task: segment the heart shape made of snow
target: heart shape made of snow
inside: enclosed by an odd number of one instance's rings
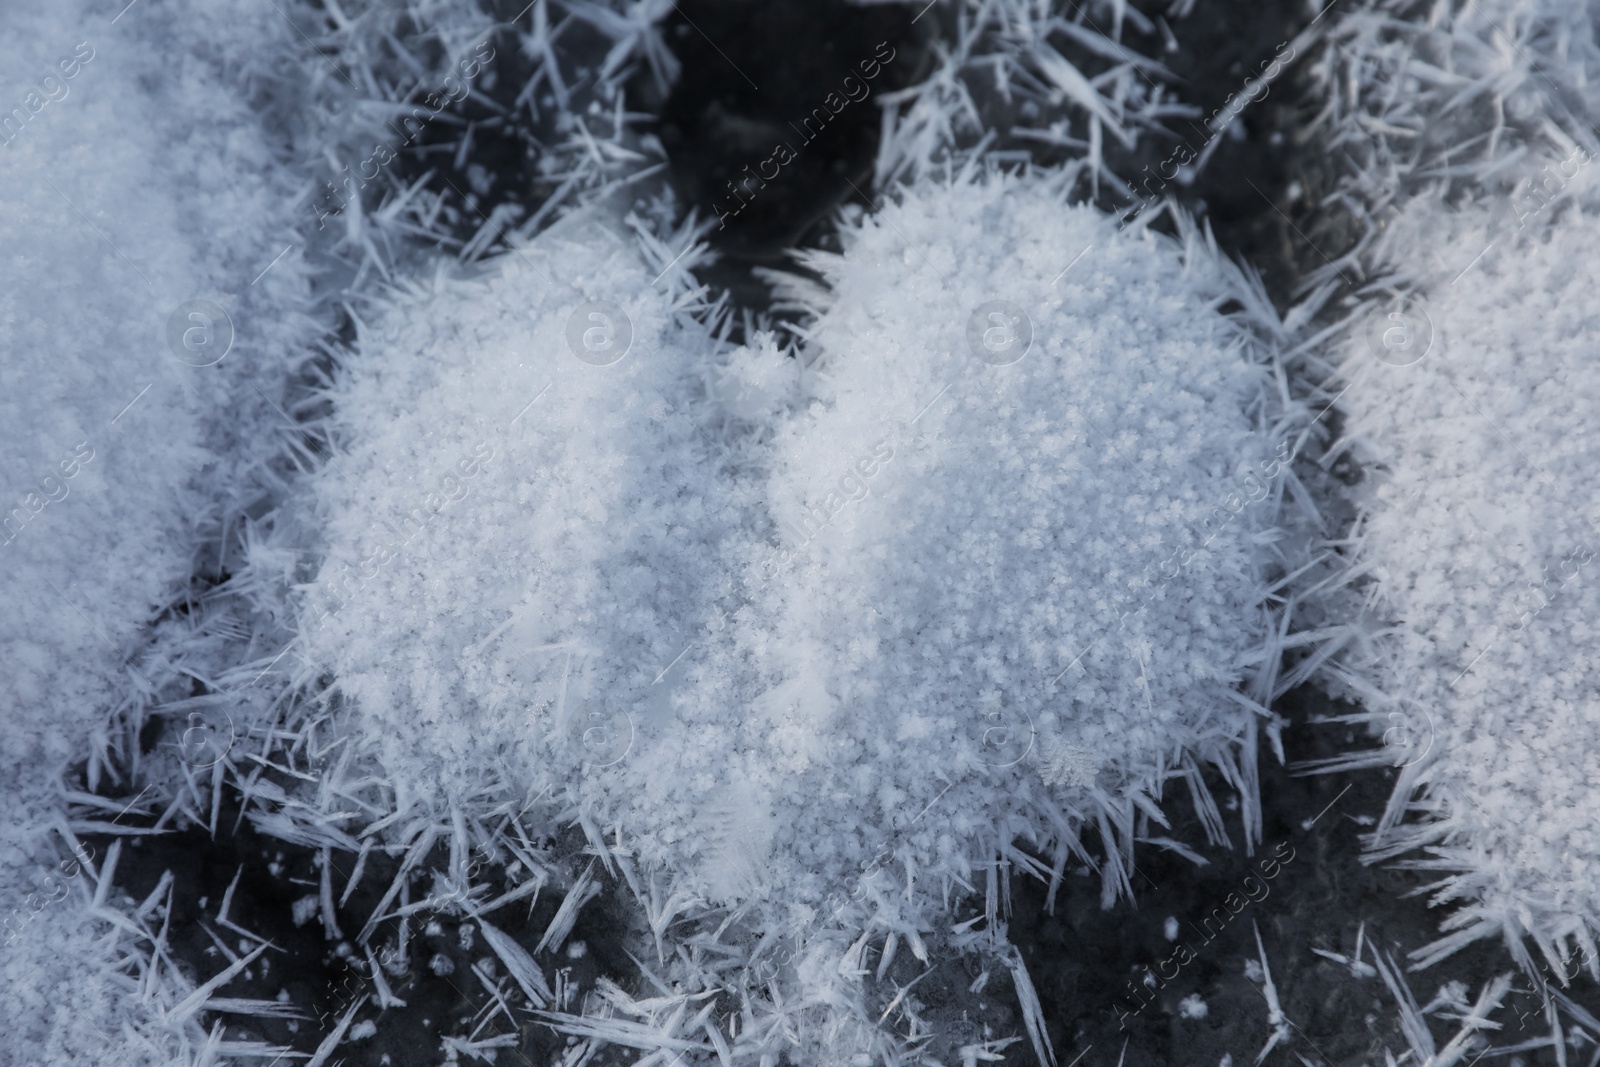
[[[712,901],[772,896],[813,904],[894,859],[933,886],[969,876],[983,849],[1022,835],[1058,839],[1089,823],[1130,848],[1136,817],[1159,821],[1163,780],[1180,775],[1201,794],[1200,764],[1215,762],[1249,795],[1259,708],[1238,687],[1273,656],[1263,589],[1273,562],[1265,548],[1288,465],[1265,431],[1274,401],[1266,359],[1217,304],[1238,280],[1194,234],[1176,241],[1067,203],[1047,181],[990,177],[915,189],[848,231],[844,254],[807,257],[827,285],[791,280],[786,296],[813,312],[798,359],[764,335],[729,351],[681,312],[698,297],[678,275],[654,278],[636,243],[591,217],[573,217],[472,279],[444,275],[400,293],[361,338],[334,396],[348,452],[316,482],[329,552],[305,599],[307,648],[358,706],[388,768],[414,794],[465,795],[494,779],[563,798],[593,828]]]

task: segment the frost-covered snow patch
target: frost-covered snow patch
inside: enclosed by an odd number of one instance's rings
[[[1350,420],[1346,439],[1369,470],[1354,496],[1364,509],[1348,573],[1354,596],[1336,611],[1360,618],[1328,676],[1337,690],[1358,700],[1381,746],[1329,762],[1332,767],[1391,766],[1399,770],[1392,801],[1369,842],[1373,856],[1440,873],[1433,900],[1460,905],[1443,924],[1444,937],[1414,954],[1427,963],[1483,937],[1502,937],[1525,970],[1535,970],[1523,942],[1530,935],[1554,968],[1575,957],[1600,975],[1593,935],[1600,912],[1594,890],[1600,843],[1585,813],[1596,801],[1594,625],[1600,598],[1590,578],[1600,535],[1591,487],[1597,473],[1590,429],[1600,383],[1591,366],[1596,333],[1594,236],[1595,76],[1600,67],[1592,9],[1580,4],[1500,0],[1425,8],[1375,3],[1342,14],[1318,69],[1328,93],[1322,120],[1356,162],[1345,182],[1350,201],[1369,212],[1372,227],[1360,250],[1328,273],[1358,267],[1372,276],[1338,353]]]
[[[662,688],[653,682],[690,639],[681,630],[719,566],[720,541],[741,524],[719,456],[688,410],[693,376],[712,342],[676,326],[683,265],[655,283],[633,237],[577,216],[472,279],[445,271],[393,293],[361,336],[339,388],[336,437],[347,450],[321,474],[317,489],[329,547],[318,577],[306,592],[305,639],[311,658],[330,667],[381,739],[385,766],[418,789],[456,794],[478,782],[487,760],[553,787],[570,783],[604,791],[609,768],[646,745]]]
[[[1581,944],[1589,968],[1598,966],[1591,938],[1600,914],[1594,883],[1600,868],[1600,836],[1588,814],[1600,798],[1594,739],[1599,672],[1589,651],[1600,636],[1599,525],[1592,487],[1600,473],[1590,431],[1600,391],[1591,356],[1600,325],[1592,296],[1600,271],[1592,251],[1600,223],[1576,211],[1531,239],[1490,253],[1459,278],[1412,260],[1427,301],[1403,306],[1396,326],[1424,334],[1398,367],[1358,340],[1347,362],[1352,433],[1376,468],[1356,566],[1374,578],[1372,615],[1398,628],[1373,644],[1368,707],[1387,729],[1411,733],[1395,795],[1371,842],[1376,856],[1394,857],[1426,847],[1431,856],[1410,863],[1446,874],[1436,899],[1463,902],[1444,929],[1458,931],[1425,953],[1434,959],[1477,937],[1532,934],[1553,960]],[[1407,223],[1455,260],[1470,260],[1494,234],[1490,211],[1424,211],[1416,204]]]
[[[140,34],[172,32],[165,11],[112,28],[70,4],[40,12],[8,11],[7,69],[32,75],[15,89],[19,109],[5,130],[0,241],[8,251],[0,293],[6,358],[0,364],[0,417],[6,428],[0,588],[9,607],[0,626],[9,662],[3,766],[10,773],[25,761],[46,774],[82,751],[87,724],[124,698],[154,696],[154,680],[134,662],[139,630],[170,585],[187,578],[193,530],[207,515],[226,451],[275,414],[256,391],[279,395],[286,367],[302,356],[284,348],[304,338],[305,271],[295,256],[258,275],[295,241],[286,210],[295,191],[274,174],[274,149],[234,86],[219,86],[219,72],[181,50],[196,43],[187,33],[172,38],[180,74],[145,87],[155,65]]]
[[[183,1062],[203,1038],[190,1007],[157,1021],[151,1007],[172,1008],[193,989],[180,974],[133,976],[150,947],[105,925],[132,930],[92,859],[61,897],[34,884],[76,845],[63,813],[58,779],[69,763],[87,762],[90,789],[108,782],[110,761],[138,759],[124,744],[151,713],[205,730],[213,703],[177,703],[205,691],[211,665],[149,652],[154,629],[197,630],[179,609],[196,559],[210,558],[203,534],[238,517],[254,456],[275,453],[284,417],[271,406],[312,334],[306,269],[289,212],[297,190],[284,173],[285,131],[266,129],[250,104],[269,83],[288,28],[272,10],[229,4],[144,4],[128,12],[66,0],[47,6],[9,6],[0,18],[0,249],[0,576],[0,636],[7,681],[0,703],[0,809],[0,907],[17,932],[0,966],[0,1015],[7,1019],[5,1056],[17,1062]],[[147,759],[181,775],[181,724]],[[221,636],[192,633],[191,649]]]
[[[717,650],[761,674],[769,761],[806,782],[779,825],[824,887],[886,848],[912,875],[956,878],[1027,825],[1009,820],[1027,810],[1131,832],[1137,812],[1152,813],[1168,772],[1199,782],[1194,758],[1224,763],[1247,795],[1254,755],[1235,765],[1238,744],[1253,750],[1257,714],[1235,689],[1260,661],[1266,630],[1263,559],[1251,539],[1274,520],[1270,509],[1243,504],[1245,495],[1272,496],[1265,366],[1249,358],[1241,331],[1215,310],[1226,283],[1200,240],[1184,248],[1148,232],[1120,232],[1099,212],[1064,204],[1048,183],[993,179],[920,187],[849,233],[844,255],[809,257],[830,291],[796,290],[818,315],[808,332],[806,391],[774,446],[767,496],[779,537],[757,564],[760,611],[775,637],[755,631]],[[830,828],[816,798],[837,797],[839,816]]]
[[[907,938],[920,958],[935,916],[987,868],[989,935],[1001,937],[994,860],[1024,835],[1061,870],[1089,825],[1104,837],[1106,898],[1125,892],[1134,840],[1151,835],[1168,780],[1184,779],[1217,839],[1226,835],[1200,775],[1212,763],[1244,797],[1244,839],[1255,836],[1254,751],[1277,655],[1269,587],[1288,562],[1271,546],[1287,472],[1273,451],[1286,420],[1260,340],[1217,307],[1257,296],[1194,232],[1178,242],[1069,204],[1049,181],[966,177],[916,188],[848,233],[844,255],[813,257],[825,285],[791,283],[790,294],[815,315],[798,360],[764,337],[729,353],[679,310],[698,299],[667,266],[687,237],[649,254],[596,213],[581,214],[469,277],[447,270],[378,302],[333,393],[339,453],[315,481],[328,541],[319,577],[303,590],[309,670],[328,669],[377,747],[400,801],[463,803],[490,778],[554,801],[550,816],[579,822],[602,857],[621,863],[661,942],[672,926],[723,902],[759,905],[715,934],[750,967],[782,943],[771,977],[827,1018],[804,1036],[818,1056],[866,1039],[851,1017],[868,940]],[[777,1024],[738,1036],[770,1053],[786,1044]]]

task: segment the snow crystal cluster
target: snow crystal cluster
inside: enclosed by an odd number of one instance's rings
[[[918,188],[849,234],[846,253],[812,261],[827,279],[800,362],[763,340],[725,355],[672,309],[673,294],[599,218],[573,220],[469,279],[446,276],[397,292],[362,335],[335,397],[343,452],[317,479],[328,554],[304,601],[306,645],[383,740],[384,765],[416,791],[467,789],[485,766],[572,799],[602,830],[712,900],[780,894],[793,904],[848,886],[878,850],[951,881],[1037,820],[1041,839],[1057,839],[1109,811],[1129,848],[1135,814],[1153,817],[1168,773],[1199,781],[1197,759],[1215,761],[1247,785],[1259,710],[1235,692],[1267,642],[1258,536],[1282,481],[1262,421],[1266,375],[1241,329],[1215,310],[1227,283],[1204,247],[1117,228],[1089,207],[1069,207],[1047,184],[994,178]],[[603,360],[584,348],[584,331],[615,332]]]
[[[578,827],[596,864],[629,883],[677,990],[643,1002],[604,982],[549,1017],[575,1036],[672,1042],[692,998],[726,993],[746,1022],[726,1035],[696,1009],[716,1050],[757,1062],[886,1059],[905,1047],[865,1010],[865,959],[983,949],[1008,970],[1040,1059],[1043,1011],[1001,917],[1007,863],[1059,885],[1069,860],[1099,868],[1106,902],[1129,893],[1135,842],[1160,844],[1176,788],[1215,842],[1229,836],[1203,773],[1236,790],[1244,846],[1260,838],[1256,753],[1271,699],[1316,670],[1364,709],[1383,745],[1333,762],[1400,770],[1371,852],[1442,872],[1436,899],[1462,903],[1423,961],[1494,933],[1598,972],[1600,834],[1582,818],[1600,791],[1594,751],[1600,521],[1588,424],[1600,393],[1585,347],[1595,335],[1595,32],[1582,6],[1523,0],[1416,6],[1373,0],[1329,16],[1316,58],[1328,150],[1354,161],[1343,189],[1371,234],[1310,286],[1348,272],[1366,284],[1337,352],[1345,440],[1366,471],[1343,589],[1300,604],[1314,506],[1291,466],[1312,429],[1282,362],[1290,334],[1256,286],[1185,219],[1117,221],[1071,196],[1106,180],[1105,137],[1127,146],[1171,109],[1156,66],[1117,42],[1134,9],[1109,3],[1110,38],[1030,2],[942,7],[952,39],[924,82],[887,101],[873,212],[845,211],[839,253],[804,253],[807,275],[770,274],[798,341],[756,330],[729,346],[727,311],[694,282],[697,223],[645,188],[660,147],[623,105],[629,71],[671,80],[661,2],[524,8],[513,31],[473,5],[142,4],[109,13],[70,1],[0,16],[8,81],[0,88],[0,390],[6,735],[0,745],[0,903],[17,912],[100,806],[99,785],[147,759],[148,818],[215,820],[225,779],[260,833],[332,850],[405,852],[385,909],[437,843],[497,857],[496,835]],[[191,1046],[208,1001],[149,929],[163,904],[114,900],[102,858],[80,854],[91,881],[9,932],[0,1010],[38,1062],[93,1060],[126,1043],[128,1062],[188,1062],[251,1049]],[[529,203],[497,203],[483,167],[447,190],[415,167],[421,126],[443,147],[467,82],[483,107],[526,109],[543,142]],[[226,706],[243,756],[196,766],[129,741],[150,718],[178,720]],[[1055,174],[1001,175],[987,114],[1015,105],[1013,136],[1084,157]],[[599,867],[574,879],[545,940],[559,947],[598,885]],[[529,989],[537,955],[485,922],[485,941]],[[1278,677],[1291,624],[1339,642]],[[313,271],[351,328],[339,345],[313,316]],[[51,790],[71,761],[88,764],[67,819]],[[283,918],[332,923],[328,884]],[[563,877],[527,858],[524,886]]]
[[[1413,349],[1395,366],[1393,350],[1357,350],[1346,367],[1360,378],[1348,395],[1353,423],[1376,467],[1358,558],[1376,579],[1376,615],[1394,620],[1399,632],[1376,643],[1376,690],[1368,705],[1402,743],[1389,747],[1403,768],[1388,818],[1373,839],[1376,852],[1389,857],[1436,845],[1424,867],[1451,873],[1447,897],[1470,900],[1448,923],[1464,932],[1439,944],[1435,953],[1503,931],[1535,935],[1544,945],[1575,935],[1595,966],[1589,923],[1599,917],[1600,834],[1587,814],[1600,794],[1600,771],[1593,744],[1600,669],[1588,651],[1600,637],[1600,583],[1595,583],[1600,515],[1591,488],[1600,471],[1589,431],[1600,393],[1591,358],[1600,318],[1591,298],[1600,267],[1589,253],[1600,224],[1574,211],[1527,244],[1487,255],[1452,285],[1448,272],[1434,271],[1426,303],[1406,304],[1386,330],[1418,330]],[[1455,217],[1429,213],[1428,239],[1466,259],[1492,237],[1481,213]],[[1415,791],[1413,825],[1397,826],[1401,800]]]
[[[382,742],[385,767],[420,790],[461,793],[492,760],[550,785],[602,775],[626,756],[644,752],[667,717],[657,679],[706,621],[727,536],[747,523],[724,462],[708,434],[694,384],[712,346],[708,336],[683,325],[673,306],[683,284],[683,263],[654,282],[633,233],[621,234],[599,216],[574,215],[524,248],[494,260],[478,278],[440,274],[390,293],[377,320],[364,329],[336,390],[336,437],[344,452],[319,475],[317,493],[329,546],[318,576],[305,592],[304,635],[309,656],[330,668]],[[720,753],[717,737],[697,742]]]
[[[1229,749],[1252,736],[1253,714],[1234,692],[1264,638],[1262,570],[1250,540],[1273,515],[1261,504],[1280,484],[1259,414],[1266,375],[1238,331],[1207,298],[1225,287],[1202,245],[1184,248],[1148,232],[1122,232],[1092,208],[1066,206],[1046,182],[995,180],[920,185],[847,233],[845,254],[810,256],[827,289],[797,294],[814,302],[803,394],[774,441],[765,493],[777,538],[756,565],[762,627],[746,639],[745,662],[761,675],[770,767],[789,767],[803,786],[781,824],[808,871],[841,878],[881,847],[909,867],[956,879],[1024,828],[1017,812],[1067,812],[1073,824],[1154,807],[1165,771],[1198,756],[1232,766]]]
[[[280,319],[303,299],[304,277],[292,262],[250,283],[293,238],[283,210],[292,192],[272,168],[273,152],[239,94],[220,92],[204,62],[184,55],[185,73],[148,92],[139,85],[154,65],[129,18],[115,29],[68,4],[42,12],[11,11],[8,47],[7,70],[34,72],[33,84],[20,86],[3,135],[0,239],[8,251],[0,293],[7,351],[0,397],[7,434],[3,536],[4,642],[11,654],[3,764],[9,772],[25,761],[50,770],[73,754],[89,721],[121,694],[149,683],[129,657],[136,630],[173,582],[188,578],[191,533],[209,506],[196,484],[216,475],[221,455],[268,409],[255,389],[282,392],[284,343],[295,335]]]
[[[231,505],[241,456],[277,451],[270,426],[284,419],[264,397],[281,395],[285,375],[310,335],[305,271],[293,253],[262,274],[295,238],[287,213],[295,191],[252,106],[250,61],[236,46],[247,32],[261,45],[286,31],[275,15],[215,5],[147,5],[127,13],[67,0],[55,5],[10,5],[0,17],[0,95],[0,408],[6,447],[0,451],[0,639],[7,681],[0,703],[0,909],[7,924],[0,993],[8,1051],[38,1063],[99,1060],[108,1032],[121,1033],[134,980],[111,966],[118,940],[84,913],[94,860],[62,860],[74,843],[60,812],[59,775],[107,747],[116,720],[190,691],[195,677],[144,654],[151,619],[183,595],[202,536]]]
[[[1370,475],[1356,493],[1365,510],[1351,567],[1364,599],[1365,634],[1335,665],[1333,681],[1364,704],[1383,746],[1335,763],[1388,765],[1400,769],[1388,811],[1369,841],[1373,855],[1442,873],[1434,899],[1460,903],[1419,959],[1436,960],[1481,937],[1502,937],[1529,970],[1526,936],[1558,967],[1579,950],[1587,968],[1600,974],[1592,933],[1600,919],[1600,839],[1588,815],[1600,797],[1600,766],[1596,762],[1596,551],[1600,549],[1592,423],[1600,392],[1592,351],[1600,326],[1592,295],[1595,283],[1594,114],[1595,28],[1582,6],[1508,1],[1440,13],[1430,24],[1397,23],[1370,9],[1354,11],[1338,29],[1367,98],[1330,97],[1331,112],[1348,105],[1343,135],[1413,190],[1393,207],[1394,189],[1365,189],[1371,171],[1352,180],[1389,217],[1363,254],[1377,276],[1342,352],[1349,437]],[[1354,117],[1375,115],[1388,136],[1359,133]],[[1412,78],[1406,70],[1447,72]]]

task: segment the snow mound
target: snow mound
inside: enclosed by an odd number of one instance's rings
[[[1372,229],[1355,257],[1373,277],[1337,351],[1349,420],[1345,442],[1368,467],[1354,494],[1363,511],[1347,575],[1344,640],[1354,637],[1327,675],[1335,690],[1362,701],[1369,726],[1383,743],[1328,762],[1327,767],[1391,766],[1400,770],[1388,808],[1369,841],[1372,857],[1440,873],[1433,900],[1459,905],[1442,924],[1443,937],[1413,954],[1426,964],[1478,939],[1499,936],[1530,975],[1535,968],[1523,939],[1531,938],[1558,973],[1570,976],[1575,958],[1600,975],[1593,935],[1600,912],[1594,892],[1600,837],[1582,816],[1596,800],[1594,624],[1600,600],[1590,576],[1600,531],[1590,489],[1598,472],[1589,428],[1600,384],[1590,357],[1599,323],[1593,308],[1595,209],[1595,77],[1600,67],[1592,10],[1584,5],[1504,0],[1435,11],[1424,22],[1395,19],[1385,3],[1354,9],[1337,22],[1322,69],[1329,90],[1324,118],[1356,160],[1346,189],[1371,215]]]
[[[1467,901],[1444,928],[1465,931],[1431,948],[1434,957],[1474,938],[1508,932],[1532,935],[1553,959],[1579,944],[1591,969],[1598,966],[1591,935],[1599,918],[1600,831],[1586,815],[1600,797],[1595,751],[1600,669],[1587,652],[1600,638],[1600,583],[1594,582],[1600,515],[1592,490],[1600,464],[1589,428],[1600,394],[1592,357],[1600,316],[1589,297],[1600,278],[1600,264],[1591,253],[1600,219],[1575,213],[1525,245],[1491,253],[1453,283],[1441,271],[1425,289],[1428,299],[1401,312],[1432,340],[1414,364],[1397,366],[1362,347],[1350,359],[1352,431],[1366,441],[1382,472],[1371,497],[1359,558],[1378,577],[1379,613],[1396,621],[1399,633],[1382,643],[1376,678],[1384,699],[1373,709],[1416,736],[1373,849],[1384,858],[1428,848],[1420,867],[1449,873],[1438,899]],[[1466,258],[1489,237],[1484,211],[1456,218],[1430,213],[1428,231]],[[1413,794],[1414,824],[1399,826],[1403,800]]]
[[[479,782],[486,759],[515,779],[599,791],[663,715],[656,676],[683,651],[687,623],[718,570],[722,542],[741,521],[719,453],[694,419],[695,377],[712,342],[677,324],[683,263],[655,281],[632,235],[621,236],[593,216],[579,214],[472,278],[445,273],[393,293],[376,322],[363,330],[334,394],[342,455],[321,472],[315,488],[329,546],[318,577],[305,591],[304,633],[311,660],[329,667],[382,743],[385,767],[419,792],[459,796]]]
[[[8,7],[0,19],[0,247],[0,490],[0,598],[6,605],[0,628],[8,684],[0,698],[0,807],[0,911],[4,911],[6,963],[0,970],[0,1012],[7,1022],[7,1062],[179,1062],[196,1028],[190,1012],[159,1021],[134,1003],[141,983],[125,971],[147,948],[105,925],[106,912],[89,907],[97,863],[70,860],[76,838],[61,810],[60,778],[69,764],[86,760],[91,789],[104,781],[108,749],[127,766],[126,736],[154,712],[184,722],[173,703],[206,691],[206,668],[151,655],[151,635],[159,625],[184,626],[181,602],[207,533],[245,503],[233,496],[251,464],[238,456],[273,452],[285,417],[271,407],[311,333],[307,276],[290,217],[296,191],[282,170],[283,131],[268,132],[250,104],[289,30],[277,14],[227,5],[144,4],[127,11],[67,0],[47,7]],[[144,984],[145,997],[170,1007],[182,980]],[[177,765],[169,730],[151,758]]]
[[[130,693],[153,695],[154,683],[133,660],[139,632],[168,587],[188,576],[191,531],[209,507],[201,484],[218,470],[218,453],[271,413],[251,386],[278,393],[288,361],[282,347],[297,331],[272,317],[304,302],[305,274],[293,261],[250,283],[292,241],[285,210],[292,191],[272,179],[273,148],[237,93],[217,93],[216,73],[196,63],[152,91],[140,86],[153,64],[126,23],[110,37],[95,37],[72,5],[41,14],[11,13],[7,68],[37,75],[18,90],[0,161],[5,173],[0,238],[9,250],[0,297],[6,357],[0,365],[0,419],[6,427],[0,593],[12,607],[0,625],[11,666],[0,765],[9,774],[26,763],[48,775],[82,749],[88,724]]]
[[[578,822],[601,857],[621,863],[658,933],[734,902],[752,906],[715,934],[750,967],[781,942],[771,975],[821,1016],[812,1036],[834,1051],[853,1043],[851,957],[870,936],[920,939],[979,868],[993,866],[1021,835],[1062,866],[1089,825],[1106,838],[1106,899],[1128,892],[1128,862],[1173,780],[1186,780],[1216,839],[1227,837],[1200,773],[1216,765],[1242,796],[1245,841],[1259,834],[1253,770],[1262,696],[1277,660],[1269,587],[1286,564],[1270,548],[1289,471],[1265,346],[1218,305],[1254,296],[1205,241],[1123,229],[1046,181],[990,177],[919,186],[849,231],[844,255],[812,257],[826,284],[787,283],[815,315],[798,360],[764,334],[729,352],[680,312],[697,294],[652,277],[677,246],[651,253],[588,211],[469,275],[451,271],[393,293],[361,334],[332,393],[338,455],[314,480],[327,540],[320,576],[303,590],[307,677],[325,669],[353,703],[399,798],[441,798],[464,811],[488,778],[554,801],[549,817]],[[738,1041],[776,1054],[783,1028],[759,1028]]]
[[[1258,710],[1237,689],[1254,676],[1267,635],[1264,557],[1253,540],[1272,526],[1283,481],[1263,420],[1267,374],[1236,324],[1216,311],[1228,282],[1205,247],[1118,228],[1093,208],[1067,205],[1049,182],[990,179],[918,186],[847,234],[845,254],[810,256],[827,289],[795,291],[817,315],[807,333],[804,391],[773,445],[766,494],[777,536],[754,563],[755,616],[765,624],[735,639],[763,691],[748,740],[765,739],[765,763],[794,777],[773,791],[788,805],[778,836],[808,874],[785,878],[788,893],[832,888],[884,849],[913,871],[958,880],[1049,810],[1065,825],[1131,826],[1138,810],[1152,815],[1168,775],[1197,777],[1195,759],[1222,762],[1248,795]],[[1107,840],[1113,857],[1133,842]]]
[[[1249,409],[1260,409],[1268,378],[1206,293],[1205,257],[1147,233],[1123,233],[1089,208],[1070,208],[1045,189],[998,180],[918,193],[855,232],[843,258],[815,260],[834,292],[814,327],[804,390],[769,343],[712,358],[710,341],[677,324],[635,252],[597,224],[545,236],[475,279],[439,278],[396,297],[363,336],[335,398],[349,451],[318,478],[330,549],[307,599],[307,646],[384,738],[386,766],[418,788],[468,789],[487,757],[528,785],[570,786],[668,868],[707,862],[699,889],[726,882],[724,812],[758,823],[734,835],[776,866],[788,899],[825,893],[939,794],[960,786],[909,848],[919,864],[965,873],[982,813],[1015,788],[1133,812],[1189,754],[1218,759],[1252,734],[1258,711],[1235,692],[1266,641],[1262,558],[1251,541],[1270,522],[1279,464]],[[600,367],[574,354],[590,301],[625,310],[633,340],[621,361]],[[1023,346],[997,357],[983,345],[1008,329],[996,293],[1027,305]],[[742,423],[787,406],[773,443],[735,455]]]

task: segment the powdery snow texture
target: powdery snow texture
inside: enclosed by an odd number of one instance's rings
[[[1465,902],[1444,928],[1466,932],[1438,943],[1441,949],[1492,933],[1531,934],[1544,946],[1574,936],[1593,967],[1592,929],[1599,918],[1600,832],[1590,815],[1600,794],[1600,762],[1594,741],[1600,668],[1594,661],[1600,615],[1600,513],[1592,490],[1600,469],[1592,428],[1600,397],[1592,356],[1600,318],[1592,299],[1600,274],[1592,249],[1600,223],[1573,212],[1526,241],[1490,253],[1451,285],[1451,272],[1433,271],[1422,312],[1406,310],[1412,330],[1432,330],[1432,346],[1411,366],[1390,366],[1359,341],[1347,366],[1352,427],[1380,466],[1360,547],[1360,565],[1377,579],[1375,614],[1398,624],[1398,633],[1379,642],[1374,679],[1383,697],[1370,705],[1413,736],[1391,810],[1373,844],[1380,854],[1394,856],[1430,845],[1421,867],[1450,873],[1440,898]],[[1419,248],[1438,247],[1452,259],[1469,260],[1494,234],[1491,212],[1476,208],[1459,216],[1412,207]],[[1399,801],[1415,789],[1418,820],[1399,827]]]
[[[756,565],[763,629],[740,635],[761,684],[768,766],[793,774],[779,834],[813,879],[842,880],[884,847],[917,876],[933,871],[929,892],[946,889],[1020,832],[1043,844],[1062,810],[1076,827],[1140,808],[1154,813],[1165,770],[1197,755],[1221,759],[1247,736],[1251,713],[1232,697],[1264,630],[1253,536],[1266,509],[1229,510],[1268,448],[1245,413],[1265,381],[1235,330],[1202,294],[1221,285],[1204,254],[1147,233],[1120,232],[1094,209],[1066,206],[1045,185],[997,180],[917,188],[848,235],[845,255],[812,257],[830,289],[809,332],[807,392],[774,444],[767,494],[778,538]]]
[[[251,281],[293,237],[285,222],[293,190],[274,175],[274,146],[245,102],[237,55],[278,40],[270,21],[213,6],[190,13],[147,4],[112,23],[116,11],[65,0],[49,5],[9,5],[3,15],[0,154],[0,462],[0,629],[7,683],[0,699],[0,810],[0,906],[9,924],[0,987],[6,1062],[54,1063],[161,1058],[154,1050],[123,1049],[123,1020],[135,983],[109,965],[117,944],[85,910],[91,875],[51,882],[43,898],[26,896],[63,857],[58,779],[69,761],[85,758],[114,712],[156,699],[150,665],[138,666],[154,610],[188,579],[196,529],[210,513],[227,466],[218,458],[273,414],[249,386],[280,393],[285,370],[302,356],[289,342],[304,339],[305,278],[292,257],[252,289]],[[182,362],[167,345],[168,314],[195,297],[230,308],[237,334],[225,361],[208,367],[210,335]]]
[[[1265,383],[1233,327],[1203,294],[1219,283],[1200,252],[1114,226],[1041,188],[996,181],[921,189],[852,236],[845,256],[819,262],[832,288],[797,376],[767,341],[718,357],[707,337],[669,315],[668,297],[623,242],[582,221],[497,261],[481,279],[444,279],[396,297],[364,332],[336,400],[349,451],[318,479],[329,535],[328,559],[306,597],[308,644],[384,739],[386,764],[411,790],[461,792],[488,768],[575,800],[604,832],[712,900],[776,894],[795,904],[850,884],[876,849],[889,847],[908,869],[964,878],[983,852],[1056,816],[1042,836],[1111,812],[1157,811],[1150,798],[1185,750],[1222,761],[1250,741],[1252,712],[1232,694],[1263,636],[1254,535],[1265,516],[1225,506],[1270,452],[1247,412]],[[566,337],[572,310],[595,299],[625,307],[634,335],[627,357],[605,368],[576,359]],[[968,345],[972,309],[997,298],[1027,307],[1034,339],[1020,362],[994,367]]]
[[[1380,2],[1346,12],[1335,25],[1327,113],[1361,160],[1349,191],[1388,216],[1365,251],[1375,291],[1342,355],[1350,436],[1360,444],[1370,478],[1356,491],[1366,511],[1350,573],[1369,613],[1367,634],[1332,671],[1335,687],[1360,698],[1386,746],[1335,763],[1399,765],[1394,797],[1370,842],[1373,855],[1442,873],[1433,899],[1461,905],[1443,923],[1444,937],[1416,954],[1428,962],[1481,937],[1500,936],[1530,972],[1523,936],[1531,935],[1555,968],[1576,948],[1592,973],[1600,974],[1592,936],[1600,914],[1595,889],[1600,836],[1588,815],[1600,794],[1600,765],[1595,756],[1595,550],[1600,549],[1592,424],[1600,387],[1591,356],[1596,337],[1594,232],[1595,75],[1600,69],[1593,14],[1582,6],[1542,0],[1497,0],[1431,9],[1427,23],[1394,21]]]
[[[686,629],[719,570],[722,540],[743,523],[711,441],[691,417],[692,373],[711,345],[675,326],[666,281],[655,286],[633,242],[592,221],[574,218],[474,279],[447,277],[395,294],[382,318],[364,332],[336,400],[349,451],[319,477],[330,548],[318,579],[306,592],[308,643],[383,736],[383,761],[399,780],[425,792],[457,796],[480,781],[486,762],[519,778],[600,789],[649,746],[667,689],[652,683],[691,639]],[[586,332],[596,346],[630,344],[620,361],[602,366],[607,354],[578,359]],[[594,300],[623,310],[583,311]]]

